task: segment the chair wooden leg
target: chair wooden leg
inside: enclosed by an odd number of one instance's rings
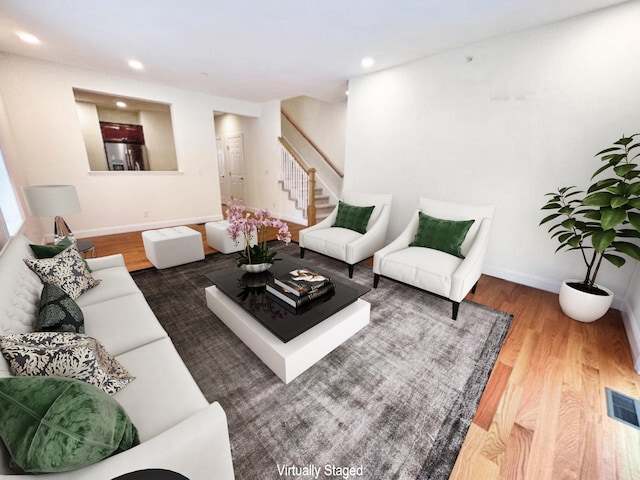
[[[300,247],[300,258],[303,259],[304,257],[305,252],[305,248],[304,247]]]
[[[378,274],[374,274],[373,288],[377,288],[379,283],[380,275]]]
[[[459,310],[460,302],[454,302],[456,301],[452,302],[452,318],[453,320],[457,320],[458,310]]]
[[[349,264],[348,266],[349,278],[352,278],[353,276],[354,266],[353,264]]]

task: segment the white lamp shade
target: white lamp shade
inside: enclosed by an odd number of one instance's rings
[[[32,186],[23,186],[22,190],[27,207],[31,215],[38,217],[59,216],[79,212],[81,209],[75,187],[72,185],[34,185]]]

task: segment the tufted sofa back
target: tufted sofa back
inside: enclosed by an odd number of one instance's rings
[[[27,267],[22,259],[33,258],[28,239],[22,235],[11,238],[0,253],[0,335],[28,332],[33,330],[36,318],[38,305],[43,286],[38,276]]]

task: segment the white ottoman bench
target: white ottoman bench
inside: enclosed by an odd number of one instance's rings
[[[204,259],[204,251],[201,233],[186,226],[179,226],[177,227],[166,228],[155,230],[142,231],[142,236],[146,256],[156,268],[161,269],[171,267]]]
[[[240,237],[237,246],[228,233],[229,222],[225,220],[222,221],[212,222],[205,223],[205,227],[207,244],[219,252],[226,254],[237,252],[244,250],[245,246],[244,238]],[[256,244],[257,233],[254,231],[250,244],[252,246]]]

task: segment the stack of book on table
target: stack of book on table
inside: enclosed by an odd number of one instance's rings
[[[330,278],[317,272],[304,268],[300,268],[276,277],[266,284],[266,288],[267,292],[292,307],[299,308],[306,305],[319,298],[333,293],[335,288]]]

